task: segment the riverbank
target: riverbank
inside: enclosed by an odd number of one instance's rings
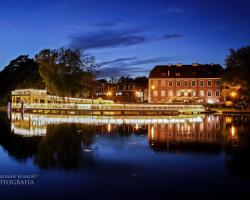
[[[214,113],[225,114],[250,114],[250,109],[244,110],[244,111],[242,110],[238,110],[234,108],[213,108],[209,111],[204,111],[199,113],[204,114],[210,114]],[[1,112],[6,111],[7,108],[4,106],[0,106],[0,110]],[[162,112],[164,113],[156,113],[156,115],[163,114],[161,115],[168,114],[168,115],[171,113],[166,113]],[[159,111],[161,111],[160,109]]]
[[[242,110],[238,110],[234,108],[212,108],[212,110],[218,113],[223,114],[250,114],[250,109]]]

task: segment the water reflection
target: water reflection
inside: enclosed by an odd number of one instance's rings
[[[93,116],[75,116],[53,115],[46,115],[26,114],[22,115],[21,113],[12,113],[11,118],[11,129],[13,133],[25,136],[39,136],[46,135],[47,131],[46,130],[47,125],[54,124],[63,124],[65,123],[70,124],[74,123],[77,124],[81,124],[90,125],[88,124],[97,125],[103,125],[103,124],[107,125],[108,132],[111,132],[111,125],[131,125],[129,124],[135,125],[135,128],[138,129],[139,125],[156,124],[161,124],[184,123],[195,123],[202,122],[204,116],[200,115],[201,116],[190,116],[172,117],[156,118],[158,117],[153,118],[149,117],[115,117]]]
[[[35,115],[12,113],[10,121],[5,117],[5,113],[1,113],[0,124],[3,132],[0,136],[0,145],[13,157],[22,162],[28,159],[32,159],[34,163],[41,168],[49,169],[54,168],[70,170],[74,170],[89,166],[95,166],[98,161],[98,154],[105,148],[101,142],[108,138],[109,142],[105,145],[121,145],[121,141],[128,137],[133,136],[140,138],[130,143],[130,145],[135,143],[140,140],[146,141],[145,151],[150,148],[154,152],[168,152],[206,154],[218,155],[222,152],[225,152],[225,165],[233,175],[241,177],[250,177],[249,167],[250,167],[250,143],[249,126],[250,116],[229,116],[209,115],[170,117],[146,118],[132,117],[123,117],[79,116]]]
[[[154,149],[159,150],[164,150],[168,151],[175,150],[181,151],[182,150],[189,150],[187,149],[193,150],[200,151],[198,150],[216,151],[220,150],[223,145],[223,135],[220,133],[223,128],[223,121],[219,119],[219,116],[204,116],[202,122],[198,123],[185,123],[163,124],[153,124],[149,125],[148,132],[148,137],[150,146]]]

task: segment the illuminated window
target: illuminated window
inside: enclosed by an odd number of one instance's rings
[[[181,91],[177,91],[176,94],[176,96],[180,97],[181,95]]]
[[[152,80],[151,83],[151,85],[157,86],[158,85],[158,81],[156,80]]]
[[[157,97],[158,95],[158,91],[154,91],[153,94],[154,97]]]
[[[165,81],[161,81],[161,86],[164,87],[165,87]]]
[[[204,91],[202,89],[200,92],[200,96],[204,96]]]
[[[207,92],[207,96],[212,96],[212,93],[209,89]]]
[[[188,96],[188,91],[184,91],[184,96]]]
[[[217,97],[220,96],[220,91],[218,90],[217,89],[216,94]]]
[[[212,86],[212,81],[210,80],[207,81],[207,86]]]
[[[161,96],[164,97],[165,95],[165,90],[162,90],[161,92]]]
[[[168,83],[168,87],[169,85],[171,88],[172,84],[172,81],[169,81]]]
[[[192,96],[196,96],[196,92],[194,91],[192,91]]]
[[[176,77],[180,77],[180,73],[176,73]]]
[[[188,81],[184,81],[184,86],[187,87],[188,85]]]
[[[217,80],[216,83],[217,86],[220,86],[220,80]]]
[[[192,86],[196,86],[196,81],[192,81],[191,84]]]
[[[171,90],[168,91],[168,96],[173,96],[173,91]]]
[[[204,85],[204,81],[202,79],[200,82],[200,86],[203,87]]]
[[[176,84],[177,86],[181,86],[181,81],[177,81]]]

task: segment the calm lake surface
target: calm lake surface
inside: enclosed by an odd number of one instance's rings
[[[43,199],[47,198],[66,199],[163,199],[189,198],[204,199],[214,198],[237,199],[250,194],[250,116],[239,115],[235,116],[209,115],[169,117],[107,117],[75,116],[35,115],[13,113],[9,114],[2,112],[0,116],[0,179],[1,183],[0,188],[1,199],[7,199],[24,197],[30,199]],[[31,184],[3,184],[4,180],[11,180],[11,176],[26,176],[26,178],[18,178],[35,182]]]

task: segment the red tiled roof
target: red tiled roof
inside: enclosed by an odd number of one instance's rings
[[[218,78],[222,76],[224,69],[218,64],[204,64],[186,65],[182,65],[179,64],[175,65],[158,65],[153,68],[150,73],[149,78]]]

